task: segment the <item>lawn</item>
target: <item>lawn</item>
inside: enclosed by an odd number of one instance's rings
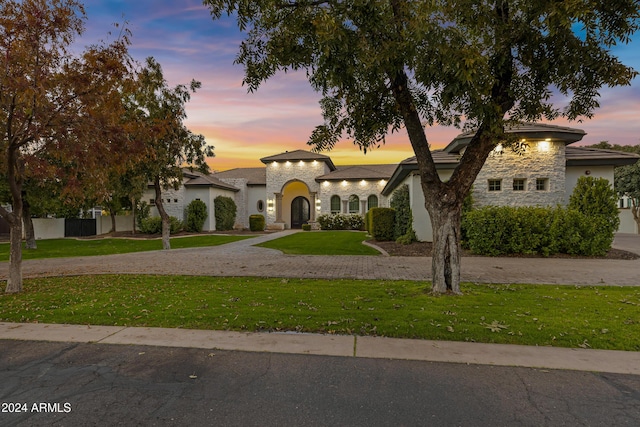
[[[34,250],[28,250],[23,247],[23,259],[37,259],[48,258],[104,255],[159,250],[163,249],[161,239],[127,239],[113,238],[91,239],[69,239],[50,239],[37,241],[38,248]],[[215,246],[251,237],[252,236],[212,235],[195,236],[175,238],[171,238],[171,248],[182,248]],[[0,261],[9,261],[9,244],[0,244]]]
[[[367,237],[366,232],[342,231],[313,231],[311,232],[300,232],[259,244],[257,246],[279,250],[286,254],[305,255],[380,255],[380,252],[362,243]]]
[[[23,294],[0,294],[0,321],[114,325],[248,331],[292,331],[337,334],[370,335],[440,340],[640,351],[640,289],[633,287],[580,287],[541,285],[486,285],[462,284],[463,296],[432,296],[424,291],[428,284],[410,281],[318,280],[306,279],[107,275],[32,279],[25,280]]]

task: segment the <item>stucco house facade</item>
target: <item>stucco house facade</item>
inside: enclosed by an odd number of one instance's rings
[[[302,150],[294,150],[259,159],[266,166],[255,168],[239,168],[208,175],[185,172],[184,184],[176,191],[163,192],[163,200],[170,214],[183,219],[184,209],[191,200],[200,199],[208,205],[210,214],[205,226],[206,230],[215,230],[213,202],[217,195],[224,195],[234,199],[238,208],[236,227],[247,228],[251,214],[264,214],[268,229],[300,228],[303,223],[315,224],[318,215],[336,213],[364,214],[372,207],[387,207],[394,190],[405,183],[409,186],[415,231],[419,240],[432,241],[431,223],[425,207],[415,156],[396,164],[366,165],[335,165],[329,156]],[[490,156],[475,181],[473,198],[477,205],[528,205],[551,206],[566,204],[580,176],[604,177],[613,183],[614,166],[632,164],[639,160],[638,155],[613,151],[570,146],[582,139],[585,134],[583,130],[551,125],[525,124],[509,130],[522,144],[524,151],[518,154],[499,145]],[[433,156],[442,180],[446,180],[451,176],[472,136],[467,132],[458,136],[443,149],[434,151]],[[152,202],[153,188],[144,196]]]

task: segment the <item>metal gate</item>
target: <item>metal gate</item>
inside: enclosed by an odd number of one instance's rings
[[[79,237],[94,236],[97,234],[96,219],[65,219],[65,237]]]

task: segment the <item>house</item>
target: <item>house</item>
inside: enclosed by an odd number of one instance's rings
[[[184,217],[184,209],[190,201],[198,198],[207,204],[210,214],[204,230],[215,230],[213,201],[218,194],[233,197],[238,208],[236,227],[247,228],[251,214],[264,214],[268,229],[300,228],[303,223],[314,224],[319,215],[332,213],[363,214],[373,207],[386,207],[395,189],[404,184],[409,186],[416,234],[420,240],[428,241],[432,239],[431,223],[426,211],[415,156],[396,164],[362,165],[335,165],[329,156],[302,150],[296,150],[262,158],[263,167],[234,169],[209,175],[185,172],[185,180],[179,190],[162,192],[168,212],[179,218]],[[490,156],[475,181],[473,198],[478,205],[530,205],[553,206],[567,203],[579,177],[586,175],[605,178],[613,183],[613,171],[615,166],[634,164],[640,156],[615,151],[569,146],[583,138],[584,131],[567,127],[539,124],[524,124],[507,131],[516,135],[524,152],[517,154],[498,145]],[[446,180],[451,176],[472,136],[472,133],[462,133],[442,150],[434,150],[433,155],[441,179]],[[154,196],[151,188],[144,198]]]

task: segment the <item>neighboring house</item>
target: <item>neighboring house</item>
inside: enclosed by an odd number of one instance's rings
[[[198,198],[207,204],[210,214],[204,229],[215,230],[213,200],[218,194],[233,197],[238,208],[236,227],[248,228],[250,214],[264,214],[268,229],[300,228],[303,223],[314,224],[319,215],[332,213],[363,214],[372,207],[387,207],[394,190],[403,183],[409,185],[415,230],[419,239],[427,241],[432,239],[431,224],[426,210],[415,158],[409,158],[398,164],[337,166],[329,156],[302,150],[296,150],[259,159],[266,167],[252,168],[238,168],[209,175],[185,172],[185,180],[179,190],[162,193],[169,214],[183,219],[184,209],[190,201]],[[530,124],[511,129],[527,147],[521,156],[499,146],[489,158],[479,174],[474,185],[474,200],[479,205],[530,205],[553,206],[566,203],[579,177],[585,175],[607,178],[613,185],[613,171],[615,166],[632,164],[640,158],[634,154],[580,147],[569,147],[572,143],[580,141],[585,134],[582,130],[550,125]],[[433,151],[433,156],[442,179],[446,180],[450,177],[473,134],[460,134],[445,149]],[[154,197],[152,189],[144,196],[150,200]]]

